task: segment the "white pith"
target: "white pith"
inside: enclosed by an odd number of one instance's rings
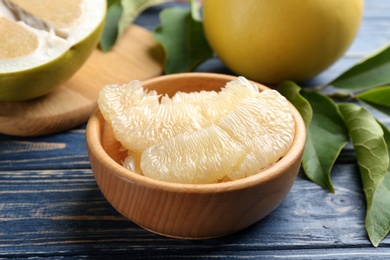
[[[0,17],[5,17],[6,19],[14,21],[35,34],[39,40],[39,46],[35,51],[27,55],[15,58],[4,59],[0,59],[0,73],[7,73],[27,70],[42,65],[51,61],[62,55],[74,45],[82,40],[92,33],[101,22],[105,14],[105,10],[106,0],[82,0],[82,15],[79,19],[78,23],[67,30],[61,30],[63,35],[68,35],[63,38],[56,35],[54,27],[48,31],[36,29],[28,25],[23,21],[16,21],[14,16],[11,11],[9,11],[1,0],[0,1]]]

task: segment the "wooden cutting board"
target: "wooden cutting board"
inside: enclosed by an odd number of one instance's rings
[[[108,84],[116,83],[123,84],[135,79],[141,80],[160,75],[162,75],[164,55],[162,48],[155,42],[150,32],[136,25],[131,25],[122,36],[112,51],[104,53],[96,49],[88,60],[83,66],[67,83],[48,95],[32,100],[20,102],[0,102],[0,133],[21,136],[35,136],[52,134],[73,128],[87,122],[90,115],[97,108],[97,97],[101,88]]]

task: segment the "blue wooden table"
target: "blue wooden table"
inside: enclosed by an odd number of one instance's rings
[[[300,173],[291,191],[282,204],[266,218],[249,228],[233,235],[216,239],[196,241],[180,240],[163,237],[146,231],[127,220],[114,210],[101,194],[95,182],[90,166],[85,143],[85,124],[77,128],[54,135],[38,137],[19,137],[0,135],[0,258],[9,259],[32,258],[65,259],[95,258],[102,257],[111,258],[144,259],[149,258],[160,259],[215,258],[230,259],[243,258],[247,259],[278,258],[309,259],[390,259],[390,236],[383,241],[378,248],[374,248],[369,241],[364,227],[365,203],[354,153],[350,145],[343,150],[332,172],[332,180],[336,190],[335,194],[329,193],[305,178],[304,173]],[[328,82],[368,54],[390,41],[390,1],[382,0],[366,0],[364,18],[358,35],[354,43],[345,55],[329,69],[305,84],[314,85]],[[162,7],[150,8],[136,20],[137,24],[151,29],[158,24],[158,13]],[[230,73],[218,59],[214,58],[201,66],[198,70],[225,73]],[[381,121],[390,127],[390,118],[377,113]]]

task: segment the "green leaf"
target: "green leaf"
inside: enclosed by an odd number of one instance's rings
[[[378,186],[372,198],[372,201],[368,207],[367,207],[365,224],[366,222],[366,229],[371,242],[376,248],[382,240],[386,237],[390,230],[390,198],[390,178],[390,165],[387,169],[387,171],[382,183],[378,185]],[[379,122],[380,125],[384,133],[384,137],[387,147],[389,155],[390,153],[390,132],[388,128],[384,125]]]
[[[374,88],[374,89],[366,91],[356,95],[355,97],[360,101],[365,103],[377,110],[381,112],[390,116],[390,86],[386,86],[384,87]]]
[[[115,43],[118,36],[118,26],[119,20],[122,14],[123,10],[122,5],[121,7],[120,1],[110,1],[110,3],[107,8],[106,18],[103,30],[102,36],[101,36],[99,45],[101,50],[104,51],[109,51],[111,48]]]
[[[313,112],[309,102],[300,94],[301,88],[300,86],[299,86],[295,83],[291,81],[285,81],[281,83],[280,83],[277,88],[279,92],[291,102],[297,109],[300,113],[305,123],[306,127],[308,127],[312,119],[312,116]]]
[[[390,83],[390,45],[388,45],[374,53],[346,71],[330,83],[328,84],[338,88],[353,90],[353,91],[370,89],[371,88],[385,85]]]
[[[381,126],[372,114],[365,108],[352,103],[342,103],[339,106],[341,112],[350,134],[355,150],[363,185],[363,189],[365,193],[367,208],[370,208],[373,197],[378,187],[382,182],[387,172],[389,165],[389,152],[384,137],[384,133]]]
[[[102,51],[107,51],[111,50],[124,31],[138,16],[142,12],[147,8],[151,6],[160,4],[169,1],[167,0],[107,0],[107,11],[106,20],[102,35],[100,41],[100,47]]]
[[[302,163],[303,168],[307,177],[314,182],[324,188],[334,193],[334,190],[330,176],[331,170],[342,148],[348,143],[349,139],[348,133],[338,109],[337,105],[329,98],[317,92],[306,91],[302,90],[301,92],[302,96],[308,100],[313,110],[313,116],[307,131],[307,136]]]
[[[390,86],[385,86],[383,87],[375,88],[361,93],[356,95],[356,98],[360,100],[361,101],[382,106],[389,107],[390,107]]]
[[[165,73],[167,74],[192,71],[202,62],[212,57],[213,53],[205,37],[202,23],[194,20],[192,17],[190,9],[177,7],[165,8],[160,14],[160,26],[156,28],[153,32],[154,39],[162,45],[165,51],[166,56],[165,65]]]
[[[390,140],[390,134],[387,128],[378,122],[372,114],[367,109],[352,103],[342,103],[339,107],[350,133],[355,150],[358,163],[367,205],[365,222],[367,232],[371,241],[374,246],[378,246],[381,240],[386,236],[389,231],[390,225],[390,200],[388,200],[390,193],[390,170],[389,166]]]

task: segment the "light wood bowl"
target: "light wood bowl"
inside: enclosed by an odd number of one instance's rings
[[[119,212],[133,222],[147,230],[165,236],[186,239],[203,239],[224,236],[245,229],[266,216],[280,204],[291,188],[299,170],[306,137],[305,125],[298,111],[291,105],[296,125],[296,130],[293,145],[286,155],[274,165],[259,173],[243,179],[215,184],[183,184],[171,183],[155,180],[132,172],[121,166],[121,162],[127,154],[120,150],[121,145],[114,138],[112,130],[102,117],[101,113],[97,111],[91,116],[86,129],[86,139],[91,164],[98,186],[109,203]],[[183,73],[157,77],[143,82],[143,86],[150,90],[155,90],[163,94],[173,94],[178,91],[218,90],[236,77],[226,75],[209,73]],[[268,88],[256,83],[261,91]]]

